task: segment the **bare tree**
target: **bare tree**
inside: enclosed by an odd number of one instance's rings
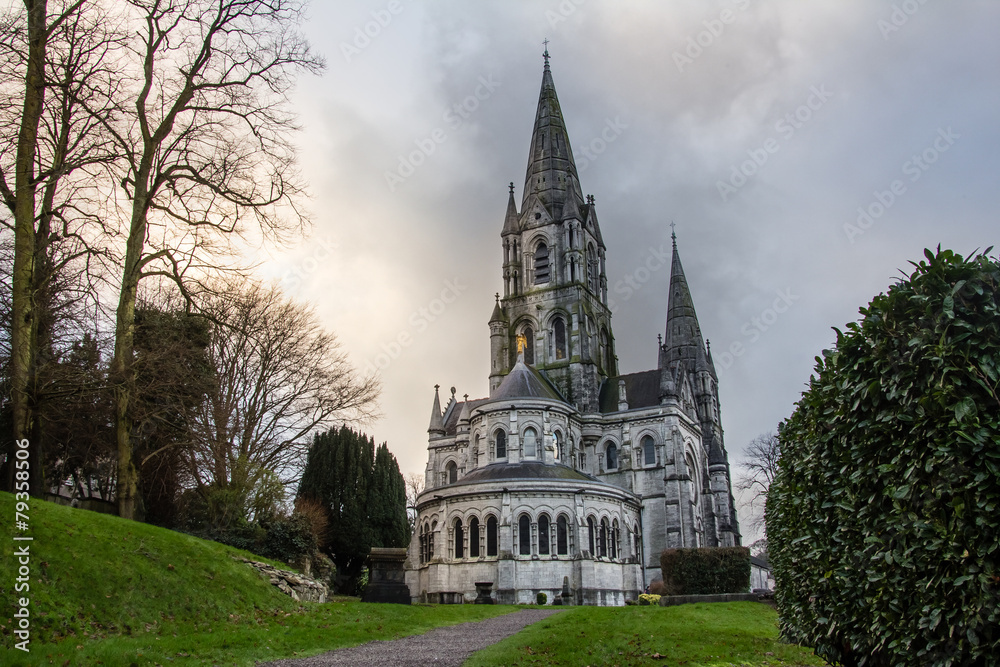
[[[192,449],[186,454],[192,481],[197,487],[240,488],[248,492],[266,473],[273,472],[286,482],[299,478],[313,432],[341,423],[361,420],[373,415],[378,388],[376,379],[359,377],[340,349],[335,337],[322,327],[311,310],[284,297],[278,289],[250,282],[218,290],[203,305],[205,314],[215,323],[207,353],[216,378],[194,419]]]
[[[95,230],[103,227],[83,191],[92,187],[88,173],[111,160],[112,154],[98,119],[109,114],[108,94],[116,88],[107,57],[117,39],[98,10],[83,15],[84,0],[58,2],[50,15],[46,0],[24,0],[25,14],[11,12],[0,17],[0,196],[8,215],[0,214],[0,223],[14,234],[14,253],[11,280],[12,301],[10,373],[14,437],[29,439],[30,491],[37,495],[44,490],[42,439],[37,416],[47,398],[45,366],[55,359],[54,341],[62,327],[74,318],[64,316],[94,297],[88,274]],[[15,185],[11,189],[7,175],[13,171]]]
[[[277,240],[304,222],[295,202],[302,189],[294,165],[294,152],[288,137],[295,124],[287,99],[297,71],[319,71],[321,65],[297,30],[302,8],[298,0],[130,0],[126,6],[136,36],[123,58],[126,72],[137,79],[116,121],[106,123],[122,154],[119,183],[128,222],[115,328],[115,348],[111,371],[114,382],[119,514],[130,519],[135,516],[138,482],[129,414],[136,302],[140,280],[155,275],[172,279],[188,299],[200,281],[222,263],[236,238],[259,234]]]
[[[407,518],[411,535],[415,528],[417,518],[416,503],[416,499],[419,494],[423,492],[425,484],[425,476],[420,474],[413,473],[409,473],[404,478],[406,494],[406,500]]]
[[[755,516],[752,525],[756,528],[764,528],[763,508],[769,488],[775,476],[780,456],[780,444],[778,436],[772,431],[760,435],[753,439],[745,450],[741,465],[742,472],[736,484],[737,490],[749,495],[748,503]]]

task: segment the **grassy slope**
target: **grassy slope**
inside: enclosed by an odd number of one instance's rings
[[[695,604],[672,607],[635,607],[613,608],[577,607],[566,610],[532,626],[520,633],[475,654],[464,667],[526,666],[639,665],[684,665],[689,667],[827,665],[807,649],[778,642],[777,613],[769,607],[753,602],[718,604]]]
[[[256,571],[231,557],[246,552],[160,528],[32,499],[30,504],[31,544],[31,654],[14,650],[11,617],[14,609],[12,539],[0,539],[0,568],[4,573],[0,598],[0,632],[3,636],[0,665],[43,664],[253,664],[254,660],[318,653],[335,647],[411,634],[441,625],[479,619],[513,610],[509,607],[445,607],[366,605],[351,600],[323,605],[296,603],[276,590]],[[14,516],[13,496],[0,492],[0,519],[10,527]]]

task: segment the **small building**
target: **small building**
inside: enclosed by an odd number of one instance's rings
[[[774,591],[775,580],[771,571],[771,567],[766,557],[751,556],[751,583],[750,587],[752,592],[763,591]]]

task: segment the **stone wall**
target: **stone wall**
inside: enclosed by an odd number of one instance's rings
[[[297,601],[317,602],[321,603],[326,602],[329,592],[329,587],[325,584],[303,575],[291,571],[279,569],[266,563],[249,560],[241,557],[237,559],[250,565],[269,578],[271,584]]]

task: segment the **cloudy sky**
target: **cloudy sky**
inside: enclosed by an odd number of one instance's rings
[[[511,180],[520,199],[542,68],[542,40],[547,38],[553,74],[585,191],[595,196],[605,242],[617,348],[623,373],[656,367],[656,335],[664,330],[669,268],[657,258],[668,249],[672,220],[703,331],[711,341],[718,368],[727,448],[736,463],[746,443],[790,414],[813,369],[814,358],[874,295],[884,290],[925,248],[941,245],[967,254],[997,242],[997,196],[1000,186],[1000,2],[913,0],[600,2],[596,0],[485,2],[387,0],[344,2],[313,0],[305,33],[329,64],[323,77],[304,79],[294,99],[301,117],[301,164],[312,188],[312,237],[271,260],[268,269],[293,297],[312,303],[359,368],[380,371],[382,419],[365,427],[380,442],[386,440],[406,473],[424,471],[426,431],[435,383],[475,398],[488,394],[488,318],[501,283],[499,236]]]

